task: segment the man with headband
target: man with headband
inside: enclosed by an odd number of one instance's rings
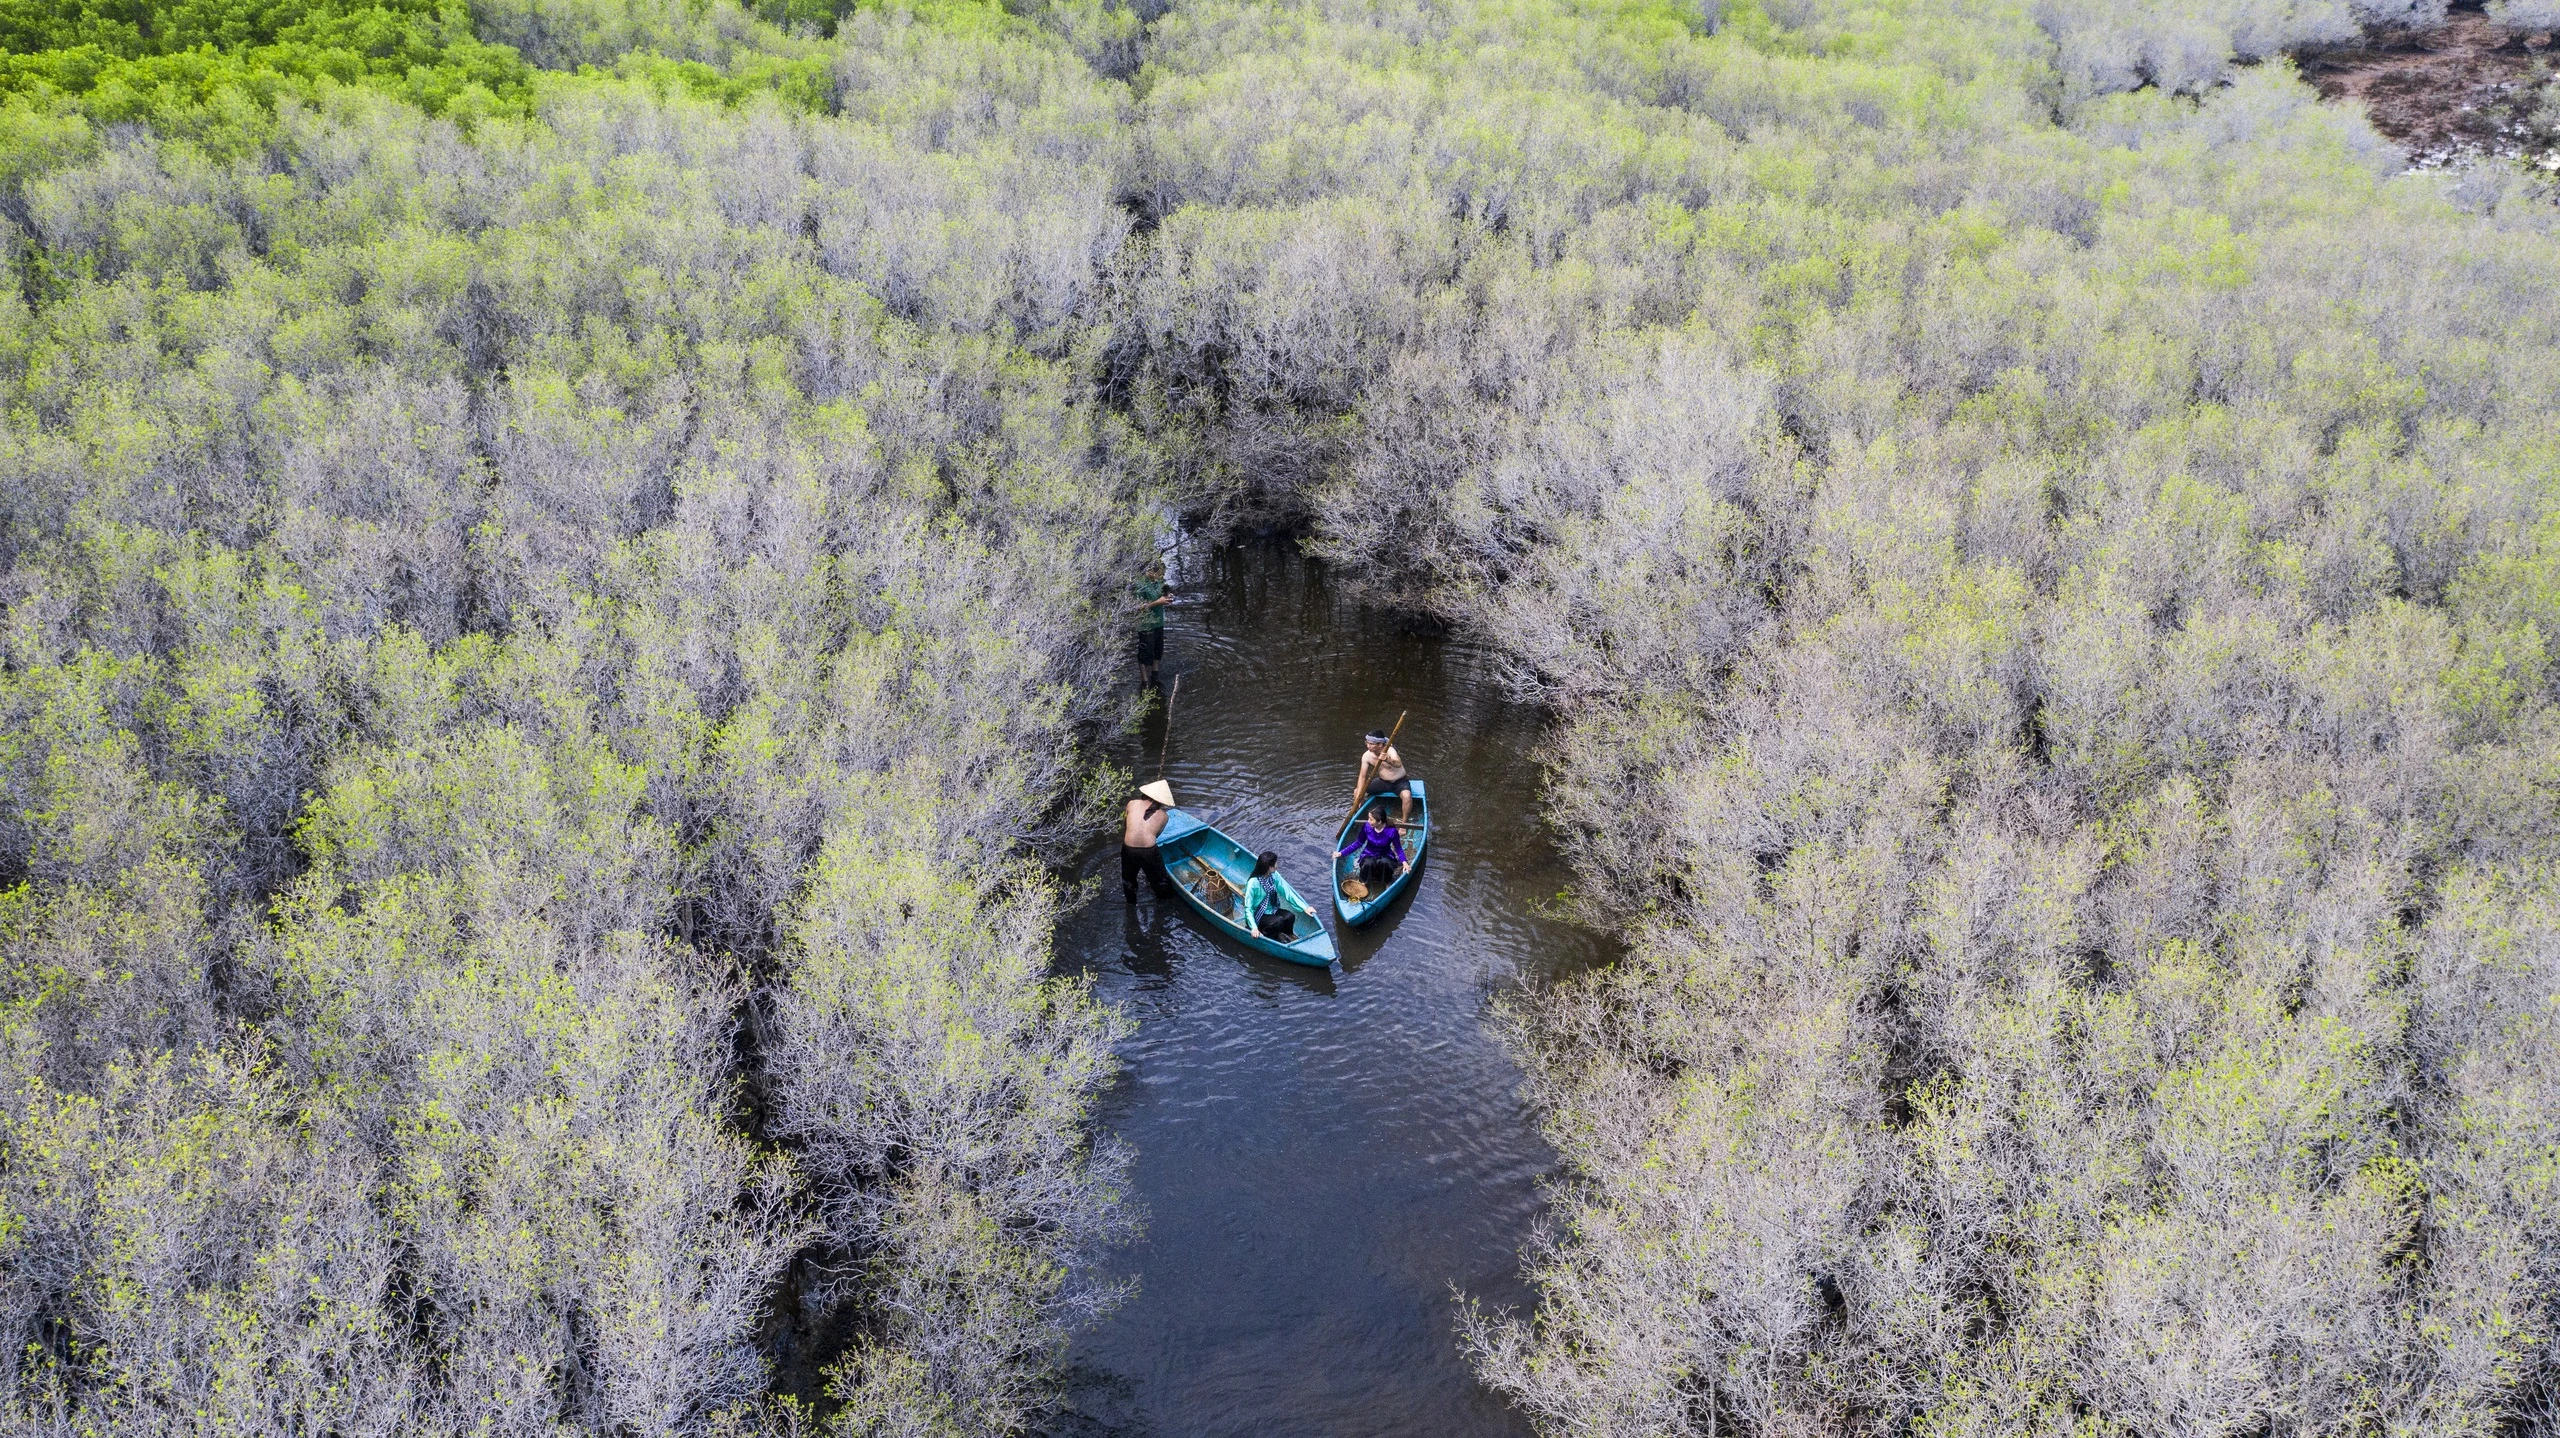
[[[1400,797],[1398,824],[1410,823],[1412,804],[1411,779],[1387,732],[1372,730],[1365,737],[1365,752],[1361,761],[1354,802],[1354,808],[1377,795],[1392,794]]]

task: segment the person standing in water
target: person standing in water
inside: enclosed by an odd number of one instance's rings
[[[1165,610],[1171,601],[1166,582],[1166,566],[1159,558],[1148,566],[1145,578],[1132,587],[1137,600],[1136,654],[1142,686],[1162,687],[1159,669],[1163,651]]]
[[[1169,820],[1175,799],[1169,784],[1160,780],[1141,786],[1124,804],[1124,824],[1121,851],[1121,873],[1126,901],[1135,904],[1139,874],[1147,874],[1151,888],[1159,899],[1171,894],[1173,882],[1157,843]]]
[[[1393,793],[1400,798],[1398,821],[1400,825],[1410,823],[1412,804],[1411,779],[1399,753],[1386,732],[1373,730],[1367,733],[1353,803],[1355,809],[1371,797]]]

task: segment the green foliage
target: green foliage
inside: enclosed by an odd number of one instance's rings
[[[95,124],[145,122],[227,159],[263,141],[266,117],[287,97],[308,103],[330,86],[362,85],[400,96],[432,112],[474,118],[528,106],[530,72],[511,49],[478,41],[462,3],[397,0],[390,4],[288,3],[251,5],[222,0],[170,5],[13,2],[0,19],[0,95],[21,111],[77,112]]]
[[[1486,634],[1516,690],[1562,708],[1554,803],[1585,872],[1578,904],[1631,939],[1624,966],[1518,1008],[1522,1058],[1571,1178],[1531,1259],[1539,1311],[1470,1327],[1483,1374],[1552,1433],[2474,1431],[2549,1422],[2551,1223],[2521,1204],[2559,1153],[2540,1119],[2498,1118],[2560,1095],[2489,1032],[2539,1031],[2560,972],[2530,940],[2456,992],[2427,955],[2479,955],[2477,930],[2437,930],[2434,905],[2452,891],[2528,930],[2549,902],[2549,838],[2524,820],[2549,794],[2548,560],[2560,258],[2535,212],[2463,219],[2277,64],[2231,68],[2377,15],[2344,6],[1908,6],[1817,2],[1729,6],[1680,33],[1597,6],[1182,5],[1158,23],[1144,95],[1144,192],[1162,224],[1129,256],[1133,409],[1167,480],[1203,511],[1279,513],[1377,594]]]
[[[799,1362],[830,1366],[847,1415],[928,1410],[1010,1425],[1045,1403],[1058,1336],[1115,1298],[1081,1276],[1117,1235],[1121,1155],[1085,1136],[1117,1028],[1082,990],[1047,979],[1047,894],[1023,863],[1082,826],[1086,740],[1117,719],[1106,614],[1153,510],[1097,463],[1112,437],[1082,385],[1101,259],[1126,230],[1112,204],[1120,98],[1035,26],[864,21],[884,66],[720,12],[545,11],[481,17],[531,26],[584,71],[536,76],[446,12],[196,18],[136,20],[117,69],[9,101],[0,206],[18,275],[4,317],[6,665],[0,668],[0,1084],[9,1248],[7,1423],[122,1432],[179,1412],[238,1433],[739,1432],[817,1420],[773,1398],[770,1315],[793,1260],[847,1277],[807,1293]],[[832,856],[880,831],[900,835],[867,884],[932,858],[944,922],[931,954],[803,940],[799,905],[845,875]],[[850,1165],[793,1160],[858,1144],[892,1108],[953,1129]],[[476,109],[420,89],[494,55],[512,69]],[[321,41],[378,44],[363,66],[295,69]],[[948,76],[1010,85],[1001,114],[952,92]]]
[[[892,832],[833,836],[797,905],[788,960],[793,978],[780,1007],[779,1130],[803,1143],[806,1162],[836,1178],[821,1216],[845,1251],[867,1255],[879,1339],[856,1344],[832,1373],[842,1429],[958,1435],[1018,1430],[1042,1398],[1036,1378],[1075,1326],[1116,1302],[1122,1290],[1095,1286],[1085,1274],[1100,1249],[1126,1234],[1127,1222],[1113,1203],[1127,1155],[1083,1142],[1091,1097],[1112,1068],[1111,1045],[1127,1033],[1070,982],[1045,978],[1055,899],[1043,878],[1028,870],[976,881],[917,863],[930,838]]]
[[[1625,928],[1627,962],[1514,1013],[1530,1088],[1566,1165],[1532,1316],[1469,1320],[1482,1372],[1551,1432],[2542,1432],[2554,1407],[2554,1039],[2560,623],[2560,262],[2541,212],[2391,174],[2384,146],[2268,56],[2412,6],[1521,0],[1500,5],[1192,0],[1150,19],[1102,4],[736,7],[688,0],[487,0],[478,7],[13,9],[0,62],[0,562],[0,1327],[13,1425],[124,1432],[181,1412],[236,1432],[1006,1432],[1037,1422],[1063,1335],[1114,1300],[1091,1261],[1122,1234],[1124,1154],[1090,1136],[1119,1023],[1048,971],[1052,857],[1090,820],[1091,739],[1119,720],[1108,604],[1161,514],[1286,520],[1373,594],[1485,635],[1506,684],[1558,710],[1556,817],[1588,834],[1576,907]],[[778,1402],[766,1361],[784,1282],[825,1407]]]

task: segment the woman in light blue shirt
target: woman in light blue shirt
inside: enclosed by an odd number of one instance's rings
[[[1295,919],[1281,888],[1276,873],[1278,857],[1275,851],[1264,851],[1258,855],[1255,867],[1243,890],[1243,906],[1247,921],[1263,936],[1283,942],[1289,941],[1294,935]]]

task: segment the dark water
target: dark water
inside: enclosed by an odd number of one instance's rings
[[[1517,1252],[1538,1210],[1536,1182],[1553,1161],[1515,1092],[1518,1076],[1487,1023],[1493,995],[1604,960],[1603,940],[1537,914],[1567,879],[1535,816],[1537,715],[1502,701],[1467,642],[1413,636],[1328,594],[1320,568],[1267,545],[1197,556],[1176,574],[1166,673],[1182,675],[1166,773],[1180,799],[1250,847],[1278,849],[1284,870],[1327,915],[1325,849],[1349,802],[1363,731],[1410,711],[1398,749],[1431,791],[1435,834],[1418,881],[1388,916],[1361,930],[1336,930],[1344,961],[1329,973],[1261,957],[1216,938],[1176,899],[1125,905],[1118,890],[1116,840],[1088,860],[1098,895],[1062,925],[1058,954],[1139,1023],[1106,1121],[1134,1147],[1148,1233],[1119,1263],[1142,1282],[1135,1298],[1071,1349],[1072,1399],[1059,1434],[1236,1435],[1525,1435],[1528,1426],[1475,1382],[1453,1339],[1453,1291],[1525,1308]],[[1159,726],[1148,725],[1144,768],[1151,777]]]

